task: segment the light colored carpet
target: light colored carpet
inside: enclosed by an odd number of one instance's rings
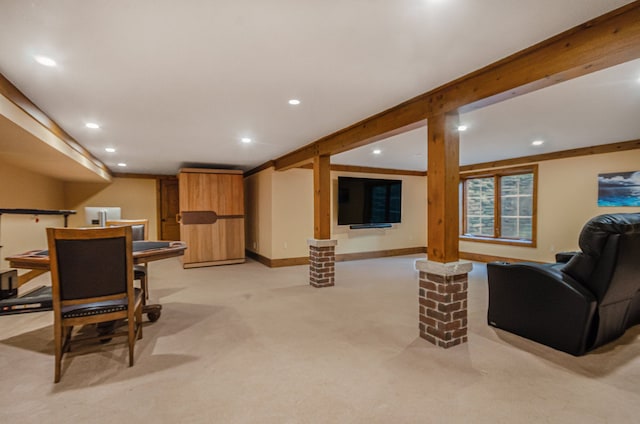
[[[151,296],[164,307],[160,321],[146,324],[143,337],[136,346],[136,364],[129,369],[124,339],[83,349],[65,358],[61,383],[53,385],[54,361],[50,312],[0,317],[0,423],[106,423],[129,422],[172,423],[635,423],[640,422],[640,328],[635,327],[617,342],[579,359],[486,325],[487,288],[484,264],[476,264],[469,281],[469,343],[447,350],[433,346],[418,337],[417,275],[413,263],[418,256],[400,257],[337,263],[335,288],[314,289],[307,284],[307,266],[271,269],[252,261],[239,265],[183,270],[176,258],[150,264]]]

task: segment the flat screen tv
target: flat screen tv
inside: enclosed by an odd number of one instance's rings
[[[373,179],[367,178],[338,177],[338,225],[355,225],[374,226],[378,224],[388,224],[401,222],[402,180]]]

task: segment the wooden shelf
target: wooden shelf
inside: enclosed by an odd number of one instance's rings
[[[58,210],[36,209],[0,209],[0,214],[13,214],[36,215],[62,215],[67,216],[72,214],[76,214],[76,210]]]
[[[75,210],[59,210],[37,209],[0,209],[0,216],[3,214],[8,214],[31,215],[59,215],[64,216],[64,227],[67,227],[68,223],[68,216],[73,214],[77,214]]]

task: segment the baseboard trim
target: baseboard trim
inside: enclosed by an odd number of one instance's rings
[[[462,259],[479,262],[483,262],[485,263],[498,261],[505,262],[524,262],[522,261],[531,262],[539,262],[531,260],[524,259],[512,258],[497,256],[488,255],[476,253],[466,252],[459,252],[460,259]]]
[[[336,262],[369,259],[385,257],[399,256],[406,255],[415,254],[426,253],[426,247],[413,247],[411,248],[391,249],[387,250],[377,251],[362,252],[341,254],[336,254]]]
[[[335,258],[336,262],[368,259],[426,253],[427,247],[413,247],[411,248],[391,249],[387,250],[339,254]],[[309,257],[299,257],[276,259],[271,259],[252,251],[246,250],[246,256],[255,260],[271,268],[304,265],[308,265],[309,261]],[[539,261],[488,255],[478,253],[466,252],[459,252],[459,258],[467,260],[486,263],[495,261],[512,262],[520,262],[524,261],[531,262],[539,262]]]
[[[245,258],[238,258],[234,259],[215,261],[195,262],[191,263],[183,263],[183,268],[186,269],[202,267],[217,266],[222,265],[239,264],[245,262]]]
[[[424,253],[426,253],[426,247],[414,247],[412,248],[392,249],[388,250],[340,254],[336,255],[336,262],[367,259],[396,256]],[[276,259],[271,259],[252,251],[246,250],[246,256],[251,258],[261,263],[266,266],[273,268],[290,266],[305,265],[309,264],[309,257],[299,257]]]
[[[275,268],[280,267],[294,266],[301,265],[309,265],[309,257],[295,257],[291,258],[273,259],[271,261],[271,267]]]
[[[261,263],[266,266],[271,267],[270,262],[271,264],[271,259],[270,259],[255,252],[249,250],[245,250],[245,256]]]
[[[302,265],[306,265],[310,262],[308,257],[283,258],[284,259],[271,259],[250,250],[246,250],[246,256],[259,262],[268,267],[273,268],[291,266]]]

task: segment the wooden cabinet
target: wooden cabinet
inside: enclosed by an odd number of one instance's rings
[[[244,200],[242,171],[187,168],[181,170],[179,174],[180,232],[181,240],[186,242],[188,248],[183,258],[183,268],[240,263],[245,261],[244,230]]]

